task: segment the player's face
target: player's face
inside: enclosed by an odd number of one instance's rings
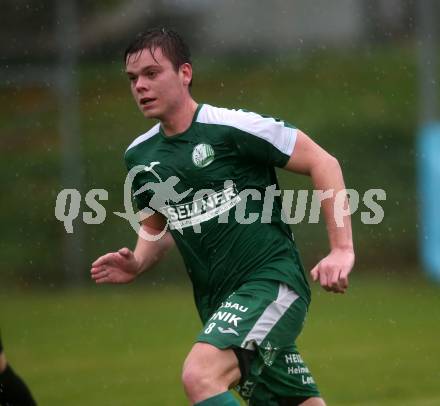
[[[192,74],[191,66],[188,64],[183,64],[177,72],[168,58],[164,56],[161,49],[157,48],[153,55],[147,48],[135,54],[129,55],[126,65],[126,72],[130,81],[131,90],[134,98],[138,106],[146,118],[155,118],[163,121],[169,119],[179,106],[182,105],[182,100],[189,95],[188,87]]]

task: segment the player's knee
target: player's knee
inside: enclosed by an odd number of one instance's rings
[[[182,381],[186,392],[190,400],[193,401],[206,398],[208,396],[225,391],[235,382],[240,378],[240,371],[238,367],[238,361],[232,350],[221,350],[209,344],[203,343],[196,343],[185,361],[182,376]]]
[[[212,387],[219,383],[214,381],[210,376],[208,371],[204,371],[196,365],[189,364],[184,367],[182,375],[182,380],[185,391],[191,400],[201,398],[205,393],[209,393],[216,388]]]
[[[186,366],[183,370],[182,375],[182,380],[185,390],[188,392],[193,390],[193,388],[200,384],[201,381],[203,377],[197,369],[190,366]]]

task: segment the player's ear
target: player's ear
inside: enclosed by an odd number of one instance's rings
[[[185,63],[180,66],[179,70],[182,76],[182,81],[185,86],[189,86],[190,83],[192,79],[192,65],[188,63]]]

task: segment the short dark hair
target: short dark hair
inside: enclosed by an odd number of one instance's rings
[[[124,53],[124,61],[125,65],[129,56],[148,48],[154,59],[154,50],[160,48],[164,56],[168,58],[177,72],[182,64],[188,63],[192,65],[190,51],[188,46],[180,35],[174,30],[163,27],[156,27],[137,34],[134,40],[129,44]],[[193,83],[191,82],[189,86]]]

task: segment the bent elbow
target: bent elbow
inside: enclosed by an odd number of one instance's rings
[[[326,156],[325,164],[326,170],[330,170],[341,171],[341,166],[338,159],[332,155],[330,154],[328,154],[327,158]]]
[[[327,159],[329,165],[333,167],[340,167],[340,164],[338,159],[334,156],[330,154],[328,154]]]

